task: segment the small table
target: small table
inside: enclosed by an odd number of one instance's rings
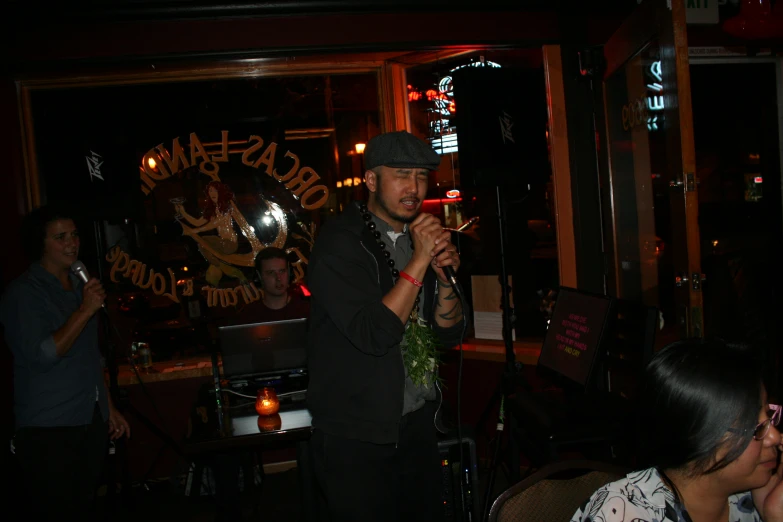
[[[274,416],[260,416],[249,406],[236,409],[240,411],[234,414],[231,410],[218,417],[218,424],[222,423],[222,428],[215,425],[209,434],[195,435],[184,443],[185,454],[194,455],[210,452],[217,452],[243,448],[274,445],[282,443],[302,441],[309,439],[312,430],[311,423],[312,418],[308,410],[304,406],[290,405],[290,407],[282,406],[280,412]]]
[[[297,465],[303,502],[305,520],[319,520],[317,487],[311,465],[307,443],[312,433],[312,418],[303,401],[293,403],[282,404],[278,414],[271,416],[260,416],[255,412],[253,403],[231,408],[225,408],[221,415],[219,411],[215,422],[206,430],[185,441],[183,447],[184,453],[202,462],[209,462],[211,457],[241,452],[250,449],[261,449],[296,444],[297,448]],[[245,461],[241,464],[223,462],[212,460],[214,464],[220,466],[229,473],[216,473],[216,480],[223,480],[221,489],[227,494],[218,494],[217,502],[227,507],[237,509],[232,504],[238,501],[238,490],[234,490],[236,476],[232,474],[241,466],[244,471],[246,488],[254,488],[253,471],[244,456],[240,457]],[[193,488],[198,492],[201,488],[201,466],[197,465],[194,471]],[[254,510],[258,511],[258,502],[254,502]],[[263,478],[263,465],[260,469]]]

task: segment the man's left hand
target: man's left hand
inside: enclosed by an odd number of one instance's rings
[[[111,440],[115,440],[123,436],[130,438],[130,426],[122,414],[112,405],[109,408],[109,434]]]
[[[455,246],[449,241],[445,249],[442,250],[438,255],[434,257],[431,263],[432,268],[434,269],[440,283],[446,285],[451,284],[442,269],[445,266],[450,266],[457,272],[460,265],[460,259]]]

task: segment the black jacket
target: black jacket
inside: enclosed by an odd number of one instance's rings
[[[312,293],[308,355],[309,367],[308,405],[313,418],[313,427],[335,435],[376,443],[393,443],[397,441],[403,406],[404,369],[400,344],[405,330],[401,320],[380,301],[394,286],[391,271],[376,240],[366,226],[356,205],[351,203],[341,215],[329,221],[321,231],[313,248],[308,268],[308,285]],[[453,346],[459,342],[462,331],[462,323],[446,329],[438,327],[433,319],[436,282],[435,272],[428,268],[424,281],[424,316],[432,326],[444,348]]]

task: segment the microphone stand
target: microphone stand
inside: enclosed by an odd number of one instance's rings
[[[116,345],[112,340],[111,332],[109,328],[109,324],[110,318],[104,305],[102,309],[104,312],[104,319],[103,323],[105,336],[107,342],[106,359],[106,364],[109,374],[109,391],[115,406],[119,403],[118,368],[116,356]],[[104,268],[101,260],[103,256],[102,247],[104,243],[104,239],[101,228],[101,221],[94,221],[94,229],[96,245],[96,251],[98,259],[97,268],[97,274],[100,281],[104,281]]]
[[[510,407],[518,387],[529,391],[530,387],[519,373],[513,343],[513,329],[516,318],[511,306],[506,257],[506,247],[507,243],[506,226],[507,215],[501,192],[501,186],[495,186],[499,234],[500,274],[502,321],[502,331],[505,349],[505,366],[498,386],[476,425],[483,426],[494,405],[499,401],[499,408],[492,462],[490,466],[490,473],[486,487],[481,520],[485,520],[488,515],[493,498],[492,493],[500,460],[500,448],[504,430],[507,432],[508,478],[511,484],[517,484],[522,478],[520,473],[521,443],[518,439],[520,423],[514,408]]]
[[[106,502],[107,506],[116,506],[117,495],[116,479],[119,461],[121,460],[126,463],[122,468],[122,477],[121,481],[123,498],[127,498],[130,483],[127,462],[127,447],[124,437],[108,443],[113,445],[113,451],[109,450],[110,458],[107,458],[107,481]],[[103,313],[101,324],[103,328],[106,342],[106,366],[109,378],[108,393],[115,408],[121,408],[118,374],[119,372],[116,355],[116,345],[112,338],[110,327],[110,318],[104,305],[101,309]],[[105,274],[102,261],[104,240],[102,229],[102,221],[93,221],[97,263],[97,278],[102,281]],[[110,511],[107,507],[104,511],[104,518],[108,520]]]
[[[112,339],[112,329],[118,342],[124,341],[116,325],[112,320],[104,303],[102,308],[103,314],[102,324],[105,332],[106,346],[106,365],[109,372],[109,392],[115,407],[122,411],[130,412],[155,435],[163,442],[163,446],[145,474],[142,483],[153,469],[165,446],[171,447],[179,457],[189,463],[190,459],[185,454],[180,444],[165,431],[130,403],[129,399],[120,400],[120,391],[118,381],[119,368],[117,361],[116,343]],[[128,458],[127,445],[123,437],[115,442],[115,459],[109,459],[108,470],[109,480],[113,481],[117,470],[117,464],[120,454],[124,463],[122,475],[122,491],[123,499],[127,503],[129,498],[130,488],[130,471],[127,464]],[[161,422],[165,425],[165,420],[148,390],[132,357],[128,357],[129,364],[143,392],[147,397]],[[97,259],[97,275],[102,281],[104,274],[102,259],[103,236],[101,232],[100,221],[94,221]],[[115,503],[116,486],[108,483],[107,494],[107,503]],[[104,513],[108,517],[109,510]]]

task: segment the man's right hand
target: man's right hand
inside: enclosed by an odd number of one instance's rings
[[[420,213],[409,226],[409,230],[413,239],[414,253],[412,260],[418,262],[428,265],[450,242],[450,232],[444,229],[442,224],[435,216],[425,213]]]
[[[83,310],[91,316],[97,312],[102,306],[106,297],[106,292],[99,280],[92,278],[83,286],[83,297],[82,306]]]

